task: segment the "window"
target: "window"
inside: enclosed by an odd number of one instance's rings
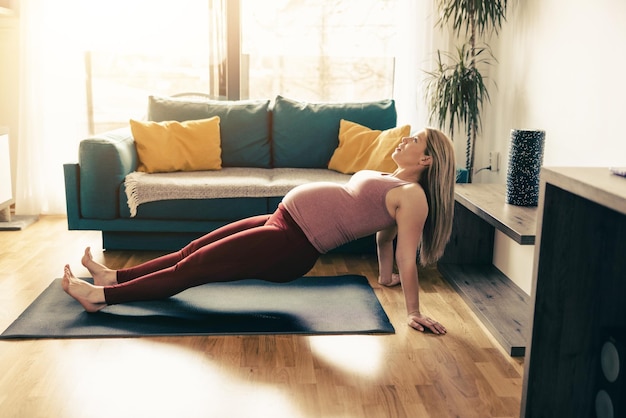
[[[359,101],[393,97],[397,10],[398,0],[182,0],[173,3],[142,0],[91,1],[85,11],[89,16],[91,38],[85,40],[85,65],[87,76],[87,97],[90,128],[93,134],[128,125],[128,119],[143,117],[149,95],[169,95],[185,92],[203,92],[222,99],[272,98],[279,94],[296,99],[314,101]]]
[[[85,60],[89,122],[91,134],[128,125],[129,118],[140,118],[145,115],[148,96],[152,94],[166,95],[177,92],[194,91],[208,91],[209,41],[207,34],[208,0],[178,0],[174,9],[169,2],[154,2],[142,0],[107,0],[103,1],[86,2],[84,14],[88,16],[89,30],[85,30]]]
[[[305,0],[274,0],[270,1],[242,0],[242,94],[252,98],[273,97],[277,94],[314,101],[374,100],[393,96],[393,91],[395,28],[396,0],[343,0],[327,1]]]

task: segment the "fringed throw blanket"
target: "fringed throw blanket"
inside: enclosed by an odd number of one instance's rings
[[[150,174],[141,172],[132,172],[125,177],[125,189],[128,201],[131,217],[136,216],[139,205],[144,203],[162,200],[197,199],[251,197],[278,197],[283,196],[290,190],[299,185],[319,181],[329,181],[342,184],[347,182],[351,176],[325,169],[281,168],[272,169],[228,167],[220,170],[210,171],[159,173]]]

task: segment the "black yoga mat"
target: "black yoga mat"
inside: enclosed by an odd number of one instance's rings
[[[334,277],[303,277],[287,284],[279,284],[255,280],[245,280],[236,282],[209,284],[189,289],[169,299],[110,306],[97,313],[86,313],[81,305],[64,292],[59,279],[55,279],[47,289],[0,335],[2,339],[132,337],[147,336],[278,334],[332,334],[393,333],[394,329],[365,277],[356,275],[346,275]]]

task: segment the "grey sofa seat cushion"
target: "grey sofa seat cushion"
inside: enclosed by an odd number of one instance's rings
[[[160,200],[236,198],[281,197],[298,185],[321,181],[328,181],[342,184],[348,181],[350,176],[326,169],[313,169],[291,168],[273,169],[228,167],[221,170],[211,171],[160,173],[149,174],[138,172],[131,173],[126,177],[125,186],[131,217],[135,215],[139,205]]]

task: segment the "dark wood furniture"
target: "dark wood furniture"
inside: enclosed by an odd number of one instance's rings
[[[535,241],[537,207],[523,207],[506,204],[505,185],[499,184],[457,184],[455,188],[455,216],[452,235],[444,255],[437,266],[441,273],[460,294],[485,326],[507,351],[511,356],[523,356],[528,338],[530,317],[530,297],[492,264],[495,229],[500,230],[520,245],[533,245]]]
[[[526,356],[521,417],[594,417],[595,382],[599,372],[599,356],[604,334],[611,329],[623,329],[626,325],[626,179],[610,174],[607,168],[551,168],[542,170],[536,257],[533,273],[532,305],[534,314],[532,322],[532,338]]]

